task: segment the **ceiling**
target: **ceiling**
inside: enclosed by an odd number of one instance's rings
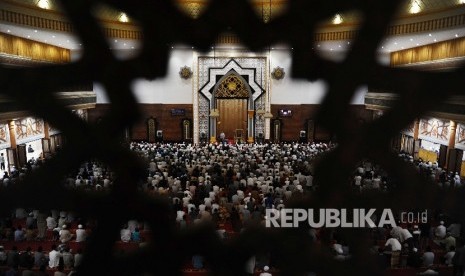
[[[387,54],[391,52],[443,41],[465,36],[465,28],[461,27],[459,28],[442,30],[433,32],[419,33],[404,35],[399,35],[386,37],[379,47],[378,51],[382,54]],[[77,37],[71,33],[68,33],[17,25],[0,21],[0,32],[41,42],[77,51],[82,48],[81,43]],[[410,0],[406,2],[406,7],[404,15],[400,15],[401,18],[406,16],[411,5],[414,1],[422,7],[422,12],[438,10],[444,10],[458,4],[458,1],[465,1],[465,0]],[[322,41],[315,45],[315,49],[328,52],[346,52],[350,47],[350,40],[342,40],[340,41]],[[137,40],[107,38],[111,49],[135,51],[139,48],[140,44]],[[272,13],[277,12],[285,8],[287,1],[283,0],[254,0],[252,1],[259,11],[265,5],[269,3],[271,8]],[[189,12],[195,17],[192,13],[193,5],[197,5],[196,14],[198,15],[204,7],[208,4],[208,0],[177,0],[179,5]],[[116,22],[121,17],[121,12],[115,10],[107,7],[101,7],[94,12],[102,19]],[[328,27],[338,27],[343,28],[358,19],[349,12],[348,14],[341,14],[343,24],[332,24],[330,20],[324,24]],[[23,7],[28,5],[39,11],[41,10],[36,5],[38,0],[0,0],[0,3],[6,1],[10,4],[20,3]],[[59,10],[54,1],[48,0],[51,10]],[[133,28],[136,26],[132,23],[128,22]]]

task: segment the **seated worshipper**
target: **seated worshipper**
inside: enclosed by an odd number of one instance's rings
[[[33,266],[34,264],[34,259],[33,255],[31,251],[32,250],[31,247],[27,247],[26,251],[21,253],[19,256],[19,266],[21,267],[28,268]]]
[[[34,254],[34,266],[39,267],[43,266],[41,265],[46,265],[47,261],[47,259],[43,251],[43,250],[42,246],[39,246],[37,250]]]
[[[268,266],[264,266],[263,271],[263,272],[258,275],[261,276],[272,276],[272,274],[267,271],[269,271],[269,267]]]
[[[422,263],[422,255],[419,253],[417,248],[412,248],[414,249],[410,252],[409,252],[407,260],[407,266],[414,267],[416,268],[421,267]]]
[[[74,264],[74,257],[72,253],[71,254],[71,249],[67,248],[65,248],[63,254],[62,252],[63,263],[65,268],[68,269],[72,268]]]
[[[426,271],[416,274],[419,275],[439,275],[439,272],[438,272],[433,269],[427,269]]]
[[[341,244],[336,241],[333,245],[332,248],[335,255],[335,259],[338,260],[344,260],[345,258],[342,246],[342,244]]]
[[[53,246],[52,244],[52,249],[49,253],[49,267],[52,268],[57,268],[59,264],[61,256],[61,253],[57,250],[57,246],[54,244]]]
[[[78,227],[78,229],[76,229],[76,242],[82,242],[86,241],[87,235],[85,228],[84,230],[82,224],[79,224]]]
[[[204,260],[202,256],[200,255],[194,255],[192,258],[192,264],[195,269],[202,269],[204,266]]]
[[[7,259],[7,255],[5,251],[3,246],[0,246],[0,265],[2,265],[2,266],[6,264]]]
[[[131,232],[127,226],[126,226],[122,229],[121,229],[120,233],[121,241],[126,242],[132,241],[131,240]]]
[[[64,266],[61,262],[60,264],[57,268],[57,272],[56,270],[53,275],[56,276],[67,276],[66,272],[65,274],[64,271]]]
[[[426,267],[432,266],[434,262],[434,258],[435,256],[431,249],[432,248],[428,246],[423,254],[422,258],[423,260],[423,266]]]
[[[457,223],[453,223],[447,228],[447,232],[450,232],[452,236],[456,238],[460,237],[461,224]]]
[[[65,224],[64,224],[59,232],[59,240],[63,243],[65,243],[69,241],[73,238],[74,235],[67,229],[67,225]]]
[[[134,231],[131,235],[131,237],[132,241],[136,242],[140,242],[141,241],[140,232],[139,228],[137,226]]]
[[[79,267],[82,262],[83,254],[82,255],[82,250],[83,249],[79,248],[74,256],[74,268],[75,268]]]
[[[21,226],[17,226],[19,227],[14,231],[14,241],[21,241],[25,240],[25,235],[24,231],[23,231]]]
[[[444,225],[444,221],[440,221],[440,223],[434,230],[434,242],[439,245],[440,245],[441,241],[442,243],[444,239],[445,238],[447,233],[447,229]]]
[[[448,232],[447,231],[446,236],[443,240],[440,241],[440,245],[443,246],[446,251],[449,251],[451,246],[455,247],[456,245],[456,240],[453,236],[452,237],[450,232]]]
[[[57,224],[57,223],[54,217],[50,215],[46,218],[46,221],[48,230],[52,230],[56,228]]]
[[[449,266],[453,266],[453,259],[455,255],[455,246],[451,246],[449,250],[444,256],[444,261],[445,265]]]
[[[25,239],[28,241],[32,241],[36,239],[36,234],[32,226],[30,226],[30,228],[29,226],[27,230],[26,228],[25,235]]]
[[[391,255],[391,267],[396,267],[400,264],[399,263],[400,254],[402,247],[399,241],[395,238],[392,237],[388,239],[385,244],[386,249],[389,249],[386,251],[390,251]]]

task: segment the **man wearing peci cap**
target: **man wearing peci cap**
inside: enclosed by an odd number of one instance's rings
[[[66,224],[62,226],[62,228],[59,232],[59,240],[63,243],[65,243],[71,240],[73,236],[69,230],[68,231],[67,226]]]
[[[272,276],[272,274],[267,271],[269,271],[269,267],[268,266],[264,266],[263,271],[263,272],[258,275],[261,276]]]
[[[76,229],[76,242],[82,242],[86,241],[87,235],[85,228],[84,230],[82,224],[79,224],[78,227],[78,229]]]

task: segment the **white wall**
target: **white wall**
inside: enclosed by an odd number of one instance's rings
[[[192,95],[192,83],[193,79],[186,80],[182,79],[179,75],[180,68],[184,66],[188,66],[192,69],[193,60],[192,62],[193,55],[191,50],[176,49],[172,51],[169,60],[167,74],[165,77],[156,79],[152,81],[144,79],[137,79],[133,81],[132,88],[139,103],[183,104],[190,104],[193,102]],[[97,96],[97,103],[109,103],[108,99],[101,84],[95,83],[94,86],[94,91]]]
[[[291,79],[292,76],[291,71],[292,59],[290,51],[282,50],[271,50],[271,71],[278,66],[285,69],[284,70],[286,74],[284,78],[280,80],[271,79],[271,104],[320,104],[327,91],[327,84],[324,80],[319,80],[312,82],[305,80],[295,80]],[[364,97],[368,89],[366,86],[362,86],[357,89],[351,104],[364,104]]]
[[[192,66],[193,62],[193,55],[192,50],[175,49],[171,53],[169,60],[168,69],[166,77],[150,81],[138,79],[134,81],[132,86],[136,94],[136,96],[139,102],[150,103],[179,104],[191,104],[193,101],[192,92],[193,78],[186,80],[182,79],[179,74],[181,67],[188,66],[193,70]]]
[[[191,49],[173,49],[169,58],[167,76],[153,81],[149,81],[144,79],[138,79],[133,82],[132,87],[135,92],[137,100],[141,103],[184,104],[192,104],[193,100],[192,95],[192,91],[193,79],[185,80],[180,78],[179,73],[181,67],[188,66],[193,70],[193,53]],[[313,82],[302,80],[295,80],[291,79],[291,65],[292,59],[290,50],[271,50],[271,61],[270,66],[271,70],[278,66],[284,69],[286,74],[284,79],[278,80],[271,79],[271,104],[319,104],[326,93],[327,85],[325,81],[320,80]],[[94,91],[97,96],[97,103],[109,103],[108,99],[101,84],[94,83]],[[364,97],[368,87],[365,86],[358,89],[351,104],[364,104]],[[124,57],[126,53],[118,53],[118,57]]]

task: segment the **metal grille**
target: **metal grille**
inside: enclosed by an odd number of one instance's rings
[[[294,203],[299,206],[324,207],[363,207],[440,208],[463,219],[459,211],[463,208],[463,191],[452,193],[440,191],[430,184],[389,150],[389,140],[412,121],[452,94],[460,94],[464,76],[464,67],[445,73],[418,72],[381,66],[376,61],[376,50],[402,1],[382,1],[360,0],[349,1],[291,0],[287,11],[267,24],[263,23],[246,0],[214,0],[197,20],[193,20],[178,10],[172,1],[99,1],[83,0],[79,1],[60,1],[84,47],[83,58],[76,63],[32,68],[0,68],[1,94],[13,98],[24,107],[61,130],[67,139],[67,145],[50,161],[19,184],[0,192],[0,209],[5,216],[15,205],[30,208],[78,210],[81,215],[98,219],[98,224],[86,249],[84,262],[78,275],[137,275],[146,272],[153,275],[180,275],[180,270],[186,258],[194,253],[202,253],[210,264],[212,275],[243,275],[244,262],[254,254],[272,252],[283,275],[303,275],[310,270],[320,275],[380,275],[368,256],[368,241],[360,230],[347,230],[342,233],[351,247],[353,258],[347,262],[336,262],[329,253],[311,243],[304,229],[281,230],[249,229],[238,238],[225,243],[220,242],[212,228],[191,229],[182,233],[175,229],[168,203],[162,199],[153,199],[137,190],[137,183],[145,176],[143,163],[118,140],[119,135],[139,118],[136,100],[130,88],[131,81],[137,77],[152,79],[164,76],[166,72],[169,46],[175,43],[184,43],[206,51],[222,31],[235,32],[250,50],[257,51],[281,40],[293,47],[292,76],[309,80],[323,79],[328,82],[328,93],[321,106],[318,119],[328,129],[337,134],[339,147],[324,158],[317,167],[315,180],[320,186],[312,200]],[[138,56],[129,60],[119,60],[113,55],[97,21],[92,15],[92,7],[100,2],[125,12],[141,24],[143,31],[142,50]],[[321,58],[312,50],[315,30],[317,23],[338,13],[354,9],[360,11],[364,19],[350,50],[342,63],[336,63]],[[85,123],[59,103],[54,92],[64,86],[79,86],[91,81],[103,83],[111,103],[111,109],[98,125]],[[379,81],[390,84],[386,88],[399,94],[400,99],[392,109],[373,123],[359,126],[350,121],[349,102],[357,87],[364,84],[379,86]],[[95,158],[109,164],[118,177],[111,193],[97,195],[67,190],[60,185],[63,176],[75,169],[84,161]],[[399,180],[396,188],[388,194],[365,196],[355,195],[346,183],[356,163],[365,156],[380,164]],[[153,233],[153,241],[146,247],[130,255],[115,257],[112,248],[118,237],[120,225],[132,218],[148,222]]]

